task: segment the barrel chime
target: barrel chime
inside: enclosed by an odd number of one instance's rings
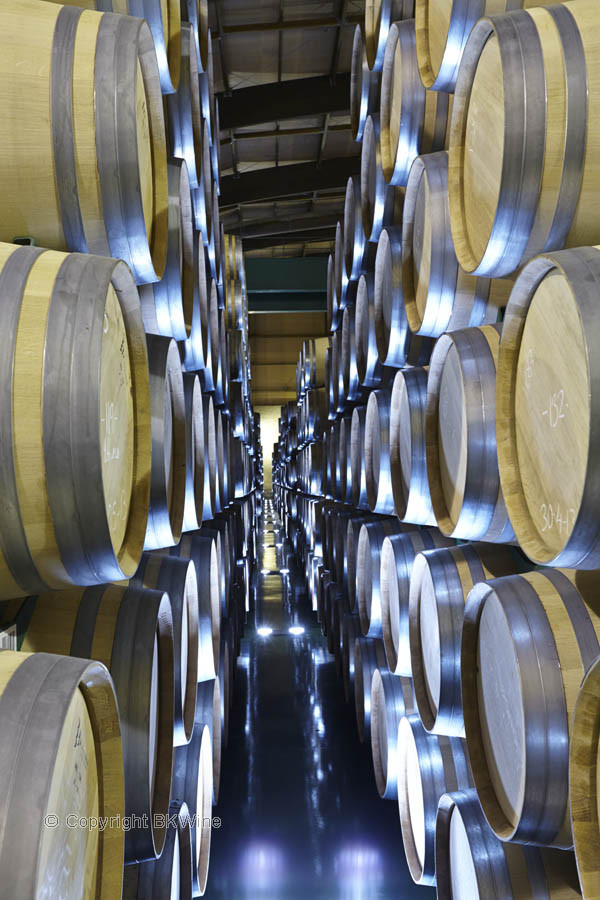
[[[328,270],[328,337],[305,342],[298,365],[298,401],[282,407],[273,461],[274,495],[289,538],[305,570],[307,590],[344,682],[346,701],[355,703],[359,738],[371,742],[376,786],[382,797],[397,800],[406,861],[415,883],[435,885],[442,900],[600,897],[598,761],[600,726],[599,518],[597,509],[600,457],[596,443],[600,389],[600,221],[596,213],[600,163],[594,141],[600,125],[600,11],[592,0],[551,5],[421,0],[367,0],[364,26],[356,27],[352,56],[350,111],[353,136],[361,144],[360,175],[351,176]]]

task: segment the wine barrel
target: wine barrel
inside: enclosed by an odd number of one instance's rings
[[[185,423],[186,427],[186,484],[183,527],[184,531],[196,530],[201,527],[203,515],[205,488],[204,480],[205,476],[205,457],[203,407],[203,401],[200,383],[198,376],[192,373],[184,373],[183,378],[186,415]]]
[[[171,158],[168,162],[168,233],[165,271],[160,281],[140,288],[140,295],[145,331],[174,338],[179,341],[189,338],[192,328],[195,282],[194,257],[194,225],[190,187],[186,164],[184,159]]]
[[[600,730],[599,721],[599,690],[600,664],[597,659],[589,669],[579,690],[571,732],[569,775],[571,819],[578,871],[584,898],[598,898],[598,888],[600,883],[597,836],[600,832],[598,797],[597,766]]]
[[[408,613],[409,607],[409,592],[412,569],[416,556],[423,551],[453,545],[452,541],[441,534],[437,528],[422,528],[418,530],[386,536],[382,544],[379,575],[382,631],[388,667],[393,674],[412,677],[410,657]]]
[[[509,297],[513,281],[472,276],[464,272],[458,264],[452,240],[448,202],[448,155],[446,151],[416,157],[411,167],[406,188],[402,236],[402,272],[403,294],[408,322],[412,332],[435,338],[444,332],[496,322]]]
[[[0,780],[1,812],[5,826],[0,843],[0,864],[2,871],[2,890],[7,898],[54,896],[70,900],[93,896],[105,900],[121,895],[124,830],[113,823],[124,815],[123,761],[118,708],[111,679],[103,664],[42,653],[19,653],[8,651],[0,652],[0,751],[3,763]],[[107,820],[106,828],[68,827],[66,817],[78,818]],[[72,773],[79,770],[86,778],[81,786]],[[65,858],[79,861],[79,865],[64,865]]]
[[[544,569],[521,575],[508,576],[477,585],[469,594],[464,617],[461,667],[464,721],[475,783],[488,822],[499,838],[569,849],[573,846],[568,786],[569,736],[579,687],[587,670],[600,654],[600,618],[597,613],[598,574],[564,570]]]
[[[23,652],[55,653],[87,659],[94,658],[108,667],[113,680],[120,714],[125,780],[125,811],[127,816],[136,816],[125,836],[125,862],[134,862],[159,857],[164,843],[166,830],[164,821],[168,809],[173,749],[174,710],[174,677],[173,622],[169,597],[161,592],[130,586],[99,585],[89,588],[47,593],[16,601],[8,601],[0,607],[0,628],[11,627],[16,635],[17,645]]]
[[[130,582],[133,586],[161,591],[168,594],[171,602],[173,621],[174,665],[174,746],[189,744],[193,729],[201,655],[207,652],[212,663],[212,646],[209,633],[208,647],[200,645],[200,634],[199,615],[200,611],[198,577],[194,563],[190,560],[179,559],[166,554],[154,553],[144,553],[135,577]]]
[[[518,279],[509,302],[498,361],[497,408],[498,455],[502,484],[509,514],[522,549],[536,563],[595,569],[600,567],[600,534],[594,512],[597,459],[593,426],[600,374],[595,373],[594,335],[600,322],[595,305],[596,284],[600,275],[600,253],[591,247],[543,256],[527,265]]]
[[[197,129],[201,143],[197,144],[197,150],[201,155],[197,156],[196,163],[197,186],[193,187],[192,192],[196,229],[201,232],[203,242],[205,246],[210,275],[218,281],[215,260],[215,245],[216,235],[213,220],[214,213],[213,204],[213,182],[209,127],[208,122],[203,118],[197,119],[200,115],[195,104],[196,100],[194,96],[194,117],[193,126]]]
[[[197,54],[197,59],[198,71],[205,71],[207,63],[208,57],[209,27],[208,29],[208,0],[182,0],[181,9],[181,17],[182,21],[190,23],[192,27]]]
[[[395,512],[401,520],[421,525],[435,524],[428,482],[426,452],[426,421],[427,369],[420,367],[414,367],[396,372],[392,388],[389,427],[389,446],[391,485]]]
[[[386,47],[391,24],[397,21],[409,18],[414,15],[414,0],[367,0],[365,7],[365,42],[367,59],[370,69],[377,72],[381,71],[383,66]]]
[[[352,503],[352,483],[351,460],[351,416],[347,415],[342,418],[340,424],[339,459],[340,477],[339,488],[342,503]]]
[[[203,167],[203,143],[201,101],[199,87],[197,54],[192,26],[184,22],[181,26],[181,68],[179,84],[176,92],[170,92],[166,100],[169,119],[172,155],[186,161],[191,189],[197,189],[201,187]],[[199,230],[198,210],[195,205],[196,226]],[[194,203],[198,199],[194,190]]]
[[[380,360],[377,347],[374,300],[375,283],[373,274],[369,272],[360,276],[358,283],[355,311],[355,334],[356,364],[359,382],[361,388],[377,388],[381,383],[384,372],[384,367]]]
[[[383,173],[380,136],[380,118],[378,113],[368,116],[365,126],[361,152],[360,177],[361,209],[364,234],[366,240],[376,244],[382,229],[386,225],[393,225],[401,223],[404,196],[403,191],[388,184]]]
[[[352,135],[355,141],[362,141],[367,116],[375,111],[379,96],[379,73],[370,69],[367,58],[366,49],[361,26],[357,24],[354,34],[351,60],[350,101],[350,111]]]
[[[411,679],[394,675],[389,672],[376,669],[373,675],[371,690],[371,743],[373,763],[376,785],[380,796],[384,799],[396,799],[398,788],[398,732],[400,720],[406,715],[412,715],[415,711],[414,693]]]
[[[366,490],[365,449],[364,451],[366,424],[366,406],[357,406],[353,409],[351,424],[351,466],[352,500],[353,504],[356,508],[368,510]]]
[[[354,650],[354,691],[355,705],[358,733],[361,743],[370,739],[371,723],[371,690],[374,672],[379,668],[386,669],[385,656],[385,651],[382,640],[378,638],[357,637],[355,641]]]
[[[0,139],[0,205],[3,211],[0,240],[12,241],[15,235],[30,235],[38,244],[52,249],[77,251],[122,259],[129,265],[138,283],[158,281],[164,273],[167,242],[167,173],[165,132],[158,70],[151,32],[147,24],[128,16],[118,17],[70,6],[60,7],[53,3],[41,9],[35,0],[24,0],[16,17],[6,8],[0,20],[2,76],[5,87],[0,109],[3,120],[12,122]]]
[[[378,357],[381,364],[396,367],[404,366],[407,361],[407,350],[410,338],[402,291],[401,246],[402,228],[398,227],[383,227],[379,238],[375,262],[373,303],[374,307],[374,330]]]
[[[575,900],[582,897],[573,855],[561,851],[500,842],[492,833],[483,814],[475,790],[467,790],[446,794],[440,800],[437,816],[435,842],[437,895],[440,900],[495,900],[510,898],[517,900],[530,900],[540,889],[549,900]]]
[[[152,426],[152,460],[150,494],[150,505],[144,549],[148,550],[169,547],[179,542],[182,531],[186,492],[186,443],[185,400],[182,370],[177,345],[173,339],[155,335],[147,335],[150,376],[150,391]]]
[[[183,363],[187,372],[199,372],[204,383],[204,370],[210,363],[210,351],[208,329],[208,311],[210,280],[207,270],[208,266],[205,250],[200,233],[195,232],[193,236],[194,264],[194,290],[192,310],[190,335],[181,346]]]
[[[470,591],[476,583],[525,571],[528,567],[523,557],[514,548],[479,543],[420,552],[415,558],[410,579],[408,616],[409,624],[410,664],[419,715],[426,730],[434,733],[461,737],[465,737],[461,691],[461,641],[465,602]]]
[[[129,0],[69,0],[69,2],[61,5],[77,6],[86,9],[93,9],[97,11],[117,13],[123,15],[129,15]],[[58,0],[50,0],[50,2],[58,2]]]
[[[192,825],[192,862],[193,896],[202,896],[205,892],[209,869],[212,822],[213,780],[211,736],[208,722],[199,720],[197,715],[192,739],[189,744],[176,748],[171,793],[172,801],[187,805]]]
[[[360,620],[358,614],[348,612],[344,615],[342,625],[342,672],[346,702],[352,703],[354,696],[355,661],[354,656],[356,639],[362,636],[360,625]]]
[[[356,555],[356,598],[363,634],[370,637],[382,637],[382,616],[380,578],[380,561],[383,544],[386,538],[408,530],[396,517],[378,517],[370,521],[364,521],[360,527]]]
[[[217,805],[219,797],[221,774],[222,740],[221,705],[221,694],[219,677],[199,682],[198,689],[198,696],[196,718],[196,722],[208,724],[211,738],[213,782],[213,803]]]
[[[336,330],[339,326],[341,319],[341,313],[346,305],[346,294],[348,283],[348,279],[345,266],[343,225],[338,221],[336,227],[336,231],[334,249],[334,303],[332,327]]]
[[[229,740],[229,717],[233,687],[232,682],[233,654],[231,629],[228,620],[224,619],[221,635],[221,646],[218,679],[220,687],[220,717],[222,746],[227,748]]]
[[[203,521],[212,519],[217,510],[217,478],[216,474],[217,456],[214,405],[212,395],[203,393],[202,397],[203,409],[204,437],[204,480],[203,511],[202,515]]]
[[[365,236],[363,226],[361,200],[361,184],[359,176],[353,175],[348,178],[345,196],[343,232],[344,244],[344,262],[347,275],[349,279],[357,279],[361,272],[365,247]]]
[[[542,251],[598,243],[600,235],[594,186],[600,176],[600,162],[588,150],[599,117],[595,104],[589,105],[588,98],[598,95],[600,74],[592,63],[598,52],[598,10],[591,0],[576,0],[549,10],[543,7],[482,19],[472,28],[462,59],[456,87],[450,142],[449,187],[452,234],[459,263],[469,273],[496,277],[509,274]]]
[[[406,185],[411,165],[417,156],[436,152],[448,147],[449,141],[453,96],[441,90],[427,90],[420,77],[418,63],[418,52],[420,36],[415,29],[415,19],[410,19],[392,24],[388,36],[382,72],[380,112],[381,124],[381,151],[383,171],[387,182],[394,185]]]
[[[410,873],[416,884],[435,885],[435,837],[437,809],[441,797],[448,792],[466,790],[472,786],[472,778],[465,743],[461,738],[427,734],[416,714],[401,719],[398,731],[398,797],[400,821],[405,853]]]
[[[345,308],[343,312],[341,334],[341,361],[340,365],[342,376],[342,393],[346,403],[352,403],[360,398],[361,391],[356,360],[355,317],[355,306]]]
[[[335,295],[335,264],[333,254],[330,253],[328,257],[327,272],[327,330],[330,331],[334,330],[334,324],[337,324],[336,315],[337,317],[337,301]]]
[[[122,900],[193,900],[193,863],[191,817],[186,803],[175,802],[169,808],[167,832],[164,849],[159,859],[125,867]]]
[[[158,2],[154,0],[129,0],[129,14],[146,20],[151,29],[160,76],[160,81],[163,94],[172,94],[178,89],[182,56],[182,37],[181,8],[179,0],[162,0]]]
[[[390,465],[390,423],[391,385],[386,385],[370,393],[367,405],[365,428],[365,473],[367,501],[372,512],[380,514],[391,514],[395,512]]]
[[[199,579],[201,588],[198,592],[198,681],[214,678],[218,670],[220,646],[220,628],[222,593],[220,535],[210,536],[202,532],[188,532],[183,535],[179,544],[168,551],[170,556],[192,561]]]
[[[507,514],[499,477],[496,444],[495,402],[496,398],[496,365],[501,326],[483,326],[465,329],[446,334],[438,339],[431,357],[427,385],[426,426],[426,446],[428,479],[433,510],[439,527],[446,535],[467,540],[485,540],[498,543],[513,540],[514,534]]]
[[[3,244],[0,248],[0,322],[3,336],[0,369],[3,388],[0,492],[4,499],[0,519],[0,600],[76,584],[85,585],[129,577],[135,572],[141,555],[148,510],[148,472],[150,460],[150,421],[147,356],[137,289],[124,263],[83,254],[68,254]]]

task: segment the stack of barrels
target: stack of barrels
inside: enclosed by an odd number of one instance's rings
[[[348,182],[344,222],[339,224],[328,279],[329,340],[324,361],[327,418],[310,412],[318,408],[299,382],[298,405],[283,409],[273,461],[275,498],[289,538],[304,565],[307,589],[357,716],[359,737],[371,741],[375,779],[380,796],[398,801],[402,838],[410,871],[417,884],[436,884],[439,898],[599,897],[600,893],[598,754],[600,747],[600,521],[596,509],[600,459],[596,450],[595,401],[600,394],[600,352],[593,336],[600,332],[600,224],[595,212],[600,163],[593,144],[600,125],[598,70],[600,12],[592,0],[577,0],[551,7],[457,2],[375,3],[368,2],[364,28],[355,31],[351,108],[354,135],[362,144],[362,173]]]
[[[219,220],[219,130],[206,2],[127,0],[66,5],[27,0],[0,8],[0,66],[2,74],[0,157],[0,318],[2,325],[0,417],[3,423],[0,528],[0,781],[5,827],[0,835],[0,874],[6,896],[138,898],[203,895],[208,877],[213,804],[218,800],[221,750],[226,740],[235,660],[248,606],[262,474],[259,419],[252,411],[244,260],[240,240],[225,234]]]

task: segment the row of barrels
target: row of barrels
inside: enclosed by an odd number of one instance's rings
[[[389,3],[379,0],[366,6],[364,28],[357,27],[352,57],[351,108],[354,138],[368,142],[368,116],[381,131],[380,152],[383,184],[404,186],[415,155],[450,148],[450,216],[458,260],[466,272],[489,277],[508,276],[539,252],[598,243],[598,230],[592,214],[597,165],[589,150],[599,123],[594,103],[597,12],[592,2],[570,2],[550,10],[537,2],[492,4],[483,0],[467,5],[451,0],[441,5],[428,0]],[[525,55],[519,48],[527,45],[536,49]]]
[[[137,571],[128,582],[42,593],[0,603],[0,717],[3,746],[3,794],[8,822],[0,847],[3,884],[10,896],[41,896],[48,892],[67,900],[88,896],[144,898],[151,896],[202,897],[206,887],[210,855],[213,804],[218,802],[222,748],[227,744],[234,669],[247,609],[250,573],[256,557],[253,539],[257,510],[253,494],[188,534],[174,547],[144,553]]]
[[[588,300],[599,271],[598,250],[581,248],[539,257],[527,264],[513,286],[502,322],[447,331],[438,338],[425,365],[400,368],[381,365],[374,347],[377,333],[373,303],[368,301],[368,323],[363,332],[355,326],[355,352],[347,355],[356,365],[358,390],[351,401],[319,420],[321,445],[308,448],[288,426],[285,462],[302,479],[303,489],[341,499],[380,513],[396,512],[403,520],[423,525],[436,521],[444,533],[463,539],[516,540],[533,562],[587,569],[598,567],[598,522],[592,511],[596,468],[593,421],[597,382],[592,339],[599,323],[596,305]],[[326,400],[316,387],[301,402],[323,411]],[[336,332],[331,340],[330,359],[334,357]],[[292,471],[288,483],[295,484]]]
[[[275,495],[291,538],[305,567],[307,588],[344,685],[347,700],[355,705],[359,737],[371,742],[375,782],[382,798],[397,800],[405,852],[415,882],[436,885],[439,897],[531,897],[542,884],[550,896],[596,897],[598,824],[595,762],[598,751],[600,626],[597,609],[598,574],[565,569],[535,569],[515,547],[478,543],[456,543],[434,528],[411,529],[394,518],[364,513],[342,504],[297,493],[291,508],[278,487]],[[579,874],[570,851],[575,845]]]

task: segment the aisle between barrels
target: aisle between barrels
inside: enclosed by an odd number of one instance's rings
[[[223,760],[227,775],[216,814],[222,825],[213,835],[212,859],[206,896],[209,900],[259,900],[266,897],[275,900],[386,900],[392,898],[434,897],[434,891],[413,884],[406,866],[396,802],[380,800],[375,786],[370,747],[359,744],[353,706],[345,703],[343,689],[318,628],[294,560],[281,534],[270,501],[265,502],[264,531],[258,536],[262,548],[261,567],[253,579],[251,611],[238,662],[228,750]]]

